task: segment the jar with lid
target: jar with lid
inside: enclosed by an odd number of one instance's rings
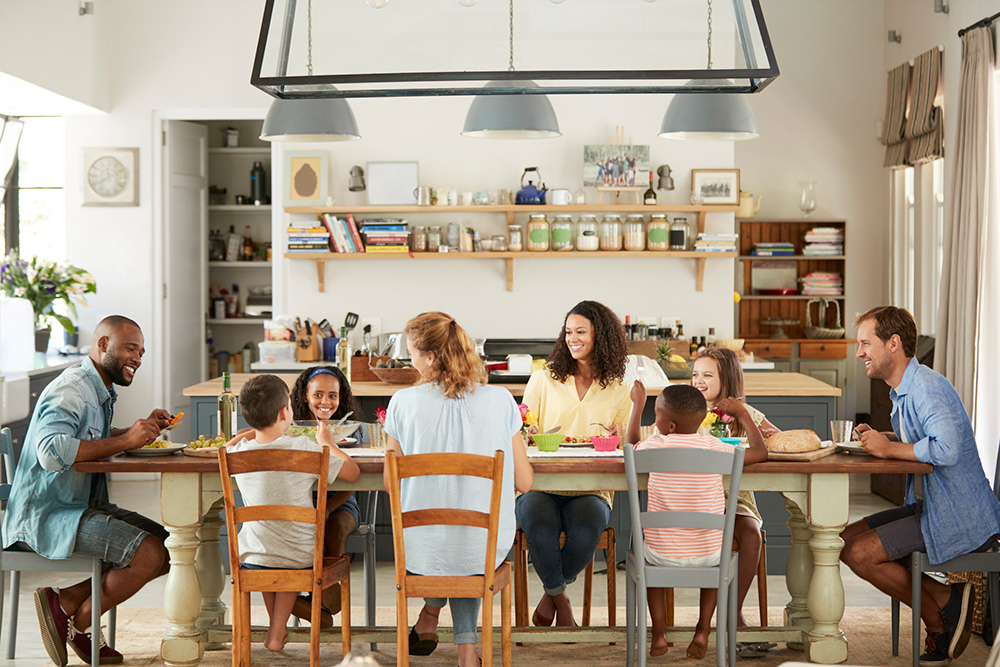
[[[424,226],[416,226],[411,236],[411,250],[415,252],[423,252],[427,250],[427,234]]]
[[[523,249],[523,237],[522,226],[518,224],[510,224],[508,227],[508,249],[512,252],[521,252]]]
[[[530,215],[527,231],[527,250],[537,252],[545,251],[549,250],[550,234],[549,224],[544,214],[537,213]]]
[[[670,250],[681,251],[689,250],[691,245],[690,232],[690,227],[686,218],[678,217],[673,219],[670,228]]]
[[[495,252],[503,252],[507,251],[508,247],[507,242],[507,237],[503,235],[496,235],[492,237],[493,244],[491,249]]]
[[[426,240],[427,251],[432,252],[437,252],[442,242],[441,226],[434,225],[429,227],[427,234],[427,242]]]
[[[617,251],[622,249],[622,228],[620,216],[617,214],[608,214],[603,217],[600,227],[600,249],[603,251]]]
[[[644,217],[640,214],[627,214],[624,226],[624,249],[630,251],[640,251],[645,249],[645,242]]]
[[[647,230],[648,240],[648,250],[669,250],[669,232],[670,226],[666,218],[666,214],[660,213],[655,213],[650,216]]]
[[[598,226],[595,214],[580,214],[576,228],[576,249],[579,251],[595,251],[599,249]]]
[[[573,250],[573,225],[571,216],[567,214],[556,214],[551,225],[551,249],[557,251],[568,251]]]

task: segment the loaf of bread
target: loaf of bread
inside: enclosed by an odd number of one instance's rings
[[[769,451],[788,453],[810,452],[821,448],[821,441],[815,432],[807,429],[801,429],[799,430],[790,430],[777,433],[768,438],[766,442],[766,446]]]

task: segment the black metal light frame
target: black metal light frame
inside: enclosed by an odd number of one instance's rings
[[[650,70],[520,70],[410,72],[263,76],[261,70],[273,16],[275,0],[266,0],[251,78],[252,85],[279,99],[456,96],[526,94],[530,95],[726,93],[757,93],[778,77],[779,72],[759,0],[749,0],[769,67],[760,68],[749,38],[748,18],[741,0],[732,0],[744,58],[749,67],[741,69]],[[486,81],[491,80],[534,81],[538,86],[492,88],[476,87],[376,87],[380,84],[403,84]],[[297,0],[288,0],[278,69],[287,73],[288,56]],[[576,81],[608,81],[607,85],[584,84],[553,86],[550,82],[571,82]],[[357,89],[335,89],[338,84],[372,84],[372,87]],[[639,85],[637,81],[675,81],[677,84]],[[729,79],[746,80],[732,85],[720,86],[719,81]]]

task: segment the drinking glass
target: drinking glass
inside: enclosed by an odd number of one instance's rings
[[[833,444],[837,445],[851,442],[854,422],[850,420],[831,420],[830,425],[831,437]]]
[[[798,181],[802,190],[799,207],[803,211],[804,217],[808,218],[809,215],[816,207],[815,181]]]
[[[369,445],[370,449],[381,452],[385,451],[387,437],[385,433],[382,424],[376,423],[368,424]]]

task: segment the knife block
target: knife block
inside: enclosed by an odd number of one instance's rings
[[[296,358],[298,362],[309,362],[318,361],[320,357],[321,344],[319,340],[320,336],[316,333],[310,334],[303,328],[298,331],[296,339]]]

